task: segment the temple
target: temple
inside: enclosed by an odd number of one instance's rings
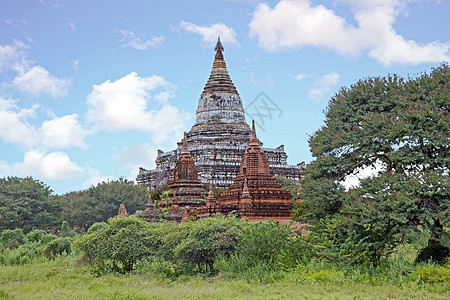
[[[154,204],[150,197],[144,214],[147,217],[149,221],[158,221],[163,219],[178,222],[182,221],[183,215],[184,213],[188,219],[190,216],[190,209],[202,206],[205,202],[206,192],[203,188],[203,184],[199,181],[197,168],[190,153],[186,135],[185,132],[183,140],[180,154],[174,170],[173,181],[169,181],[169,187],[172,194],[172,198],[164,197],[155,203]]]
[[[260,142],[257,138],[255,127],[253,121],[250,141],[241,160],[240,169],[240,173],[235,179],[227,191],[220,196],[218,203],[209,194],[206,204],[196,209],[195,213],[197,217],[208,217],[218,215],[227,215],[233,212],[237,214],[240,218],[246,218],[251,222],[264,221],[270,219],[282,223],[289,223],[291,220],[293,205],[291,192],[282,190],[281,186],[270,172],[269,163],[265,155]]]
[[[238,92],[229,75],[223,54],[224,49],[219,39],[215,48],[215,57],[209,78],[200,96],[196,113],[196,120],[190,131],[186,134],[185,139],[189,145],[191,155],[197,167],[200,182],[213,185],[219,188],[228,188],[239,173],[240,162],[249,142],[251,131],[245,119],[243,103]],[[141,167],[137,176],[137,182],[146,185],[151,189],[168,184],[173,179],[176,163],[182,152],[183,142],[179,142],[177,149],[166,152],[158,150],[156,161],[156,168],[152,170],[147,170]],[[303,163],[296,165],[288,165],[284,145],[274,148],[263,148],[269,165],[271,174],[280,176],[298,182],[302,171]]]

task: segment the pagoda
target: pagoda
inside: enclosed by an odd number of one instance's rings
[[[223,53],[224,49],[219,37],[215,50],[215,55],[212,70],[198,101],[195,123],[185,137],[190,147],[190,153],[197,167],[199,180],[203,183],[207,184],[211,183],[218,188],[228,188],[238,174],[241,159],[248,145],[251,132],[250,128],[245,119],[245,114],[242,100],[229,75]],[[141,184],[145,184],[151,189],[168,184],[172,180],[177,160],[180,156],[183,142],[179,142],[177,149],[166,152],[158,150],[156,161],[156,169],[148,170],[141,167],[136,180]],[[271,173],[298,182],[304,164],[292,165],[287,165],[287,156],[284,150],[284,144],[276,148],[263,148],[269,164]]]
[[[199,181],[197,168],[190,153],[186,135],[184,132],[184,136],[180,155],[174,171],[174,180],[169,184],[169,188],[173,191],[176,202],[180,208],[189,205],[194,207],[202,205],[206,192],[203,188],[203,184]]]
[[[160,200],[154,205],[150,197],[149,199],[145,213],[149,220],[166,219],[179,222],[181,221],[185,210],[189,211],[191,207],[193,208],[201,206],[204,204],[206,192],[203,188],[203,184],[199,181],[197,169],[193,159],[190,154],[189,147],[187,142],[186,133],[184,133],[180,155],[175,167],[173,176],[174,180],[169,183],[169,187],[172,192],[172,198]]]
[[[270,172],[270,166],[260,142],[257,138],[254,122],[253,121],[250,141],[241,160],[240,169],[240,173],[235,179],[227,191],[222,194],[218,203],[208,197],[208,203],[202,207],[197,209],[196,213],[197,217],[207,217],[217,215],[227,215],[233,212],[237,213],[240,218],[245,218],[252,222],[263,221],[270,219],[283,223],[289,223],[291,220],[293,205],[291,192],[282,190],[281,186]]]

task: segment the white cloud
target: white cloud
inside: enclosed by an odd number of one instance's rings
[[[41,127],[38,128],[30,123],[29,120],[37,118],[37,113],[39,106],[35,105],[28,109],[19,107],[15,100],[8,100],[0,98],[0,138],[4,141],[18,146],[26,150],[35,149],[45,150],[54,149],[61,149],[74,146],[82,148],[87,147],[83,140],[90,132],[86,130],[80,125],[77,114],[67,115],[60,117],[55,117],[42,123]]]
[[[117,32],[120,32],[123,36],[123,38],[118,41],[122,42],[122,46],[123,48],[130,47],[137,50],[146,50],[150,48],[157,48],[161,46],[164,40],[164,36],[152,36],[148,39],[146,40],[136,36],[134,32],[126,30],[116,29]]]
[[[42,136],[42,144],[47,148],[65,148],[69,147],[74,146],[81,148],[87,148],[87,146],[83,140],[90,133],[82,127],[79,122],[77,114],[72,114],[70,115],[66,115],[62,117],[57,117],[47,121],[43,122],[43,123],[39,130]]]
[[[318,102],[325,99],[324,98],[326,93],[330,92],[331,88],[337,85],[340,81],[340,75],[333,71],[316,79],[314,83],[313,82],[313,86],[308,92],[308,100],[312,101],[313,102]]]
[[[252,84],[259,85],[263,87],[270,88],[275,86],[275,82],[272,74],[271,73],[267,73],[263,75],[255,75],[252,71],[250,74],[249,80]]]
[[[89,167],[88,166],[87,170],[89,178],[83,183],[84,188],[89,188],[92,186],[96,186],[98,183],[105,182],[112,180],[114,180],[115,179],[111,176],[104,176],[97,170],[93,168]]]
[[[84,172],[82,168],[70,159],[70,158],[65,152],[53,152],[46,154],[42,152],[34,150],[25,153],[23,163],[15,163],[9,166],[6,162],[0,161],[0,174],[3,176],[9,176],[13,175],[22,176],[30,176],[53,180],[61,180],[75,178],[81,176]]]
[[[342,55],[351,56],[359,55],[365,52],[379,63],[386,66],[397,63],[415,65],[427,62],[449,61],[450,42],[441,42],[437,41],[425,44],[420,44],[415,41],[407,39],[396,33],[393,24],[396,19],[406,8],[404,1],[392,0],[375,1],[371,0],[358,1],[354,0],[342,1],[348,5],[358,26],[356,27],[348,23],[346,19],[338,15],[332,10],[322,5],[315,5],[309,0],[281,0],[273,9],[267,4],[259,4],[253,13],[253,17],[249,25],[251,37],[256,37],[260,46],[269,51],[274,51],[282,49],[298,49],[306,46],[321,47],[333,50]]]
[[[118,153],[113,156],[114,161],[125,168],[129,172],[127,178],[127,179],[131,180],[135,180],[140,166],[152,169],[155,165],[155,161],[157,150],[147,143],[142,143],[129,146],[123,147]]]
[[[113,131],[135,130],[146,131],[153,134],[157,141],[166,140],[175,133],[185,128],[185,122],[190,119],[190,114],[180,111],[175,107],[169,104],[167,100],[172,93],[167,93],[171,87],[170,83],[160,76],[154,75],[147,77],[140,77],[134,72],[133,72],[113,82],[107,81],[99,85],[94,85],[92,92],[87,96],[88,109],[87,116],[89,121],[94,124],[97,129],[103,129]],[[152,96],[150,92],[161,88],[165,90]]]
[[[20,65],[26,65],[27,61],[25,51],[29,46],[19,40],[15,40],[10,44],[4,45],[0,45],[0,70],[10,68],[16,66],[16,69]]]
[[[36,116],[36,113],[39,106],[35,105],[28,109],[21,108],[17,106],[15,101],[0,98],[0,138],[7,142],[27,148],[35,146],[38,141],[38,131],[35,127],[28,123],[28,119]]]
[[[12,82],[12,86],[18,88],[18,89],[35,96],[43,94],[45,95],[49,95],[55,98],[66,96],[68,92],[68,87],[70,84],[70,79],[60,79],[50,74],[44,67],[37,65],[28,58],[26,51],[29,47],[28,45],[19,40],[15,40],[10,44],[0,45],[0,70],[11,70],[17,74]]]
[[[197,34],[202,37],[202,42],[207,46],[213,46],[217,42],[217,38],[220,37],[221,41],[226,44],[238,44],[236,37],[236,33],[234,29],[220,22],[209,26],[202,26],[192,23],[184,21],[181,21],[175,29]]]
[[[72,20],[68,23],[72,33],[75,33],[77,29],[76,26],[75,21]]]
[[[80,60],[78,59],[74,60],[72,60],[71,63],[72,69],[76,72],[78,72],[80,68]]]
[[[41,94],[46,94],[56,98],[67,95],[68,91],[68,87],[70,83],[70,80],[64,79],[60,79],[51,75],[44,67],[40,66],[35,66],[30,69],[24,72],[20,72],[13,80],[13,85],[23,91],[35,96]]]
[[[294,76],[294,79],[298,81],[302,80],[308,77],[308,75],[304,73],[300,73],[300,74]]]

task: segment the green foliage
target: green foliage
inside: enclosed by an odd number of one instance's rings
[[[47,244],[43,252],[44,256],[50,259],[55,259],[55,257],[59,255],[70,254],[72,250],[71,247],[72,239],[67,237],[61,237],[63,238],[58,238],[54,239]]]
[[[48,234],[46,231],[38,229],[37,229],[30,231],[26,236],[28,242],[40,242],[44,237],[45,236],[49,235]]]
[[[273,264],[277,256],[286,244],[290,233],[290,227],[287,225],[283,225],[272,221],[268,222],[246,223],[238,233],[237,235],[238,245],[238,253],[241,255],[246,256],[255,260],[258,260],[266,262],[271,265]]]
[[[224,217],[218,217],[214,218],[206,218],[193,222],[181,223],[176,230],[172,230],[162,237],[162,241],[170,247],[173,257],[186,273],[193,271],[214,273],[214,264],[216,257],[221,256],[228,257],[235,249],[237,243],[235,236],[237,230],[236,219]]]
[[[420,230],[431,232],[430,243],[448,240],[449,209],[450,205],[450,185],[448,178],[450,159],[448,155],[450,128],[449,102],[450,88],[450,69],[447,64],[443,64],[429,73],[407,80],[394,76],[363,79],[348,88],[342,88],[331,100],[326,110],[325,125],[310,137],[309,144],[315,160],[307,167],[305,183],[302,187],[303,206],[297,208],[295,216],[298,220],[319,224],[321,219],[329,217],[343,224],[337,224],[336,233],[326,236],[334,253],[355,258],[353,263],[369,262],[376,265],[397,245],[409,241]],[[348,176],[371,168],[379,174],[360,181],[359,185],[347,190],[340,184]]]
[[[244,222],[240,227],[236,234],[237,244],[235,253],[229,257],[219,257],[215,263],[215,268],[228,276],[244,278],[250,280],[254,280],[269,281],[284,275],[283,269],[279,268],[282,264],[276,264],[277,259],[281,256],[285,257],[289,257],[292,261],[296,261],[300,248],[296,252],[293,248],[289,238],[290,234],[290,226],[272,222],[266,223],[260,222],[254,223]],[[295,254],[289,251],[293,250]]]
[[[97,222],[93,224],[89,228],[87,232],[87,234],[90,234],[102,229],[108,226],[109,226],[109,224],[105,222]]]
[[[128,217],[126,218],[113,218],[108,221],[110,225],[92,233],[81,237],[74,242],[74,247],[83,251],[95,264],[100,265],[107,264],[110,262],[114,263],[120,271],[128,272],[132,270],[137,261],[154,253],[153,251],[156,240],[153,238],[154,234],[151,229],[152,224],[149,224],[135,217]]]
[[[72,226],[87,230],[93,224],[97,222],[103,222],[117,215],[120,204],[125,204],[127,210],[130,214],[136,211],[145,209],[145,204],[148,198],[148,192],[146,187],[134,184],[134,182],[121,178],[122,179],[103,182],[91,187],[84,191],[74,192],[68,193],[62,196],[62,219],[68,221]]]
[[[290,180],[280,176],[275,176],[275,180],[281,185],[281,189],[287,191],[289,191],[294,199],[297,195],[299,185],[293,181]]]
[[[422,249],[417,257],[417,262],[427,262],[431,260],[432,261],[436,263],[440,263],[440,264],[444,263],[448,260],[450,252],[450,249],[440,244],[432,244]]]
[[[60,235],[62,237],[74,237],[76,233],[71,229],[68,222],[67,221],[63,221],[61,226]]]
[[[412,271],[410,275],[411,279],[416,280],[420,280],[421,282],[434,284],[435,283],[446,283],[450,282],[450,269],[448,266],[424,265],[419,265],[416,269]]]
[[[0,262],[5,265],[14,265],[25,264],[29,263],[37,256],[41,254],[42,248],[39,243],[33,242],[35,243],[30,243],[24,244],[14,249],[6,249],[0,253]]]
[[[16,228],[18,229],[10,230],[8,229],[3,231],[0,236],[0,243],[1,247],[0,248],[5,248],[14,249],[27,242],[27,240],[22,230],[23,229]]]
[[[51,189],[43,183],[30,177],[23,178],[13,177],[0,178],[0,230],[7,229],[21,228],[26,232],[30,231],[37,228],[44,229],[44,228],[55,229],[58,223],[58,217],[60,208],[59,203],[59,198],[53,195]]]

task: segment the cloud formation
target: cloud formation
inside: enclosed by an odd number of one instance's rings
[[[40,66],[35,66],[30,69],[24,72],[20,72],[13,80],[13,85],[20,89],[20,90],[35,96],[42,94],[46,94],[51,96],[54,98],[65,96],[68,94],[68,87],[71,81],[67,79],[61,79],[51,75],[44,67]]]
[[[332,10],[322,5],[315,5],[309,0],[282,0],[273,8],[264,3],[259,4],[253,13],[252,19],[249,25],[250,36],[258,39],[259,46],[269,51],[275,51],[283,49],[297,49],[308,46],[328,48],[344,56],[355,56],[366,53],[382,65],[387,66],[394,64],[417,65],[422,63],[446,61],[450,60],[450,42],[442,42],[436,41],[425,44],[420,44],[415,41],[407,39],[397,33],[393,27],[394,22],[401,12],[405,11],[405,2],[398,0],[384,0],[380,1],[366,0],[357,1],[355,0],[339,1],[348,5],[358,26],[353,26],[344,18],[338,15]]]
[[[61,180],[74,178],[82,175],[84,171],[79,165],[72,161],[66,153],[62,152],[53,152],[46,154],[42,152],[34,150],[25,153],[23,162],[9,165],[6,162],[0,161],[0,176],[10,176],[14,175],[19,176],[30,176],[30,175],[41,178],[51,180]]]
[[[99,85],[94,85],[92,91],[87,98],[88,109],[87,114],[88,120],[93,124],[96,129],[101,129],[116,132],[128,130],[133,130],[146,131],[152,134],[156,141],[162,141],[185,128],[185,122],[190,119],[190,114],[183,112],[168,102],[168,99],[172,94],[168,91],[171,87],[170,83],[160,76],[154,75],[147,77],[139,77],[137,73],[133,72],[115,81],[108,80]],[[160,92],[154,91],[162,88],[164,90]],[[154,92],[153,96],[150,92]]]
[[[209,26],[202,26],[192,23],[184,21],[181,21],[175,29],[175,30],[198,34],[202,37],[202,43],[206,46],[213,46],[217,42],[217,38],[220,37],[221,41],[226,44],[238,44],[236,37],[236,33],[234,29],[220,22]]]
[[[164,36],[152,36],[148,39],[137,37],[134,32],[126,30],[118,29],[115,30],[123,35],[123,38],[119,40],[122,44],[123,49],[124,48],[128,47],[132,48],[136,50],[147,50],[150,48],[157,48],[161,46],[164,40]]]
[[[71,82],[69,79],[64,79],[58,78],[50,74],[44,67],[37,65],[27,57],[26,49],[30,47],[19,40],[15,40],[10,44],[4,45],[0,45],[0,71],[12,71],[16,74],[11,85],[12,86],[24,92],[34,96],[43,95],[48,95],[54,98],[62,97],[68,95],[68,88]]]
[[[39,105],[34,105],[30,108],[22,108],[18,106],[16,101],[4,99],[0,97],[0,139],[8,143],[16,145],[25,150],[36,149],[40,149],[40,151],[46,151],[50,149],[62,149],[72,147],[87,148],[84,139],[90,132],[84,129],[79,122],[77,114],[66,115],[61,117],[57,117],[43,122],[41,126],[37,127],[29,122],[31,119],[36,119]]]
[[[326,93],[330,92],[331,88],[335,87],[340,81],[340,76],[337,72],[332,71],[331,72],[322,76],[321,76],[315,80],[312,87],[308,92],[308,100],[314,102],[318,102],[322,100],[324,100],[325,96]]]

